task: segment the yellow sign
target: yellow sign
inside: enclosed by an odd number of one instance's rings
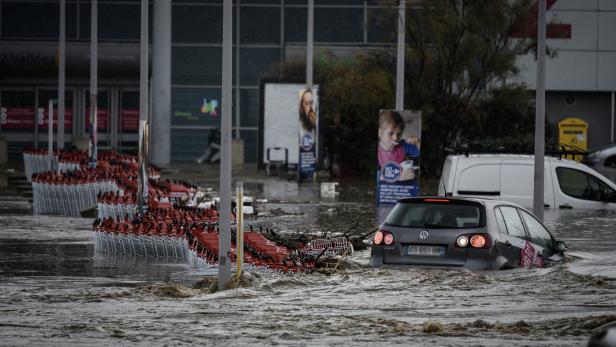
[[[559,147],[568,152],[573,152],[577,151],[586,152],[588,148],[587,143],[588,135],[588,123],[581,119],[577,118],[566,118],[558,123],[559,133]],[[563,157],[567,159],[572,159],[580,163],[583,159],[582,155],[576,155],[570,154]]]

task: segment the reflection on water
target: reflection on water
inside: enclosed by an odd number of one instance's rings
[[[570,250],[589,252],[616,251],[616,210],[582,210],[578,209],[564,210],[551,209],[546,211],[544,218],[545,223],[557,238],[565,239]]]

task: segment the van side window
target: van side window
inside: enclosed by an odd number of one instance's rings
[[[457,187],[457,191],[458,195],[471,195],[494,196],[500,195],[500,165],[496,164],[475,164],[460,171]]]
[[[536,244],[542,247],[547,249],[554,250],[554,246],[552,237],[548,230],[534,217],[528,213],[520,209],[519,211],[526,224],[529,233],[531,237],[531,241]]]
[[[556,170],[560,188],[567,195],[579,199],[595,201],[605,201],[607,195],[614,191],[605,185],[596,177],[578,170],[562,167],[557,167]],[[610,191],[604,191],[606,187]]]
[[[507,206],[502,206],[500,207],[509,235],[522,238],[526,238],[526,234],[524,230],[524,227],[516,208]]]
[[[500,208],[496,207],[494,212],[498,226],[499,232],[502,234],[508,234],[508,233],[504,219],[500,210]]]

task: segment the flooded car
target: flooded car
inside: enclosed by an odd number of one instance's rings
[[[603,175],[607,178],[616,183],[616,145],[612,144],[604,147],[590,152],[590,153],[584,161],[584,163]]]
[[[402,199],[394,207],[376,233],[373,240],[370,262],[371,266],[396,265],[417,265],[462,267],[484,270],[505,269],[519,267],[543,267],[546,262],[562,260],[567,247],[564,242],[555,240],[547,228],[531,213],[522,207],[508,202],[484,199],[427,197]]]

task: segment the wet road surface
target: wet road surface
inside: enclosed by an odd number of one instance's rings
[[[545,222],[559,239],[565,240],[576,259],[545,269],[520,269],[496,272],[438,269],[375,269],[367,267],[370,251],[358,252],[341,263],[334,275],[304,274],[290,276],[260,272],[250,274],[250,286],[213,294],[177,283],[190,270],[187,265],[166,260],[103,256],[94,253],[90,219],[32,215],[27,201],[7,193],[0,196],[0,337],[1,345],[98,345],[256,345],[373,345],[379,341],[387,345],[408,345],[569,346],[584,345],[595,328],[616,320],[616,211],[548,211]],[[246,222],[288,232],[334,233],[344,231],[357,221],[367,232],[384,212],[376,209],[373,200],[374,191],[370,182],[344,182],[337,198],[320,199],[318,189],[278,179],[270,180],[255,175],[245,178],[245,194],[268,199],[268,203],[255,203],[263,216]],[[217,181],[198,174],[187,174],[187,181],[206,187],[217,187]]]

